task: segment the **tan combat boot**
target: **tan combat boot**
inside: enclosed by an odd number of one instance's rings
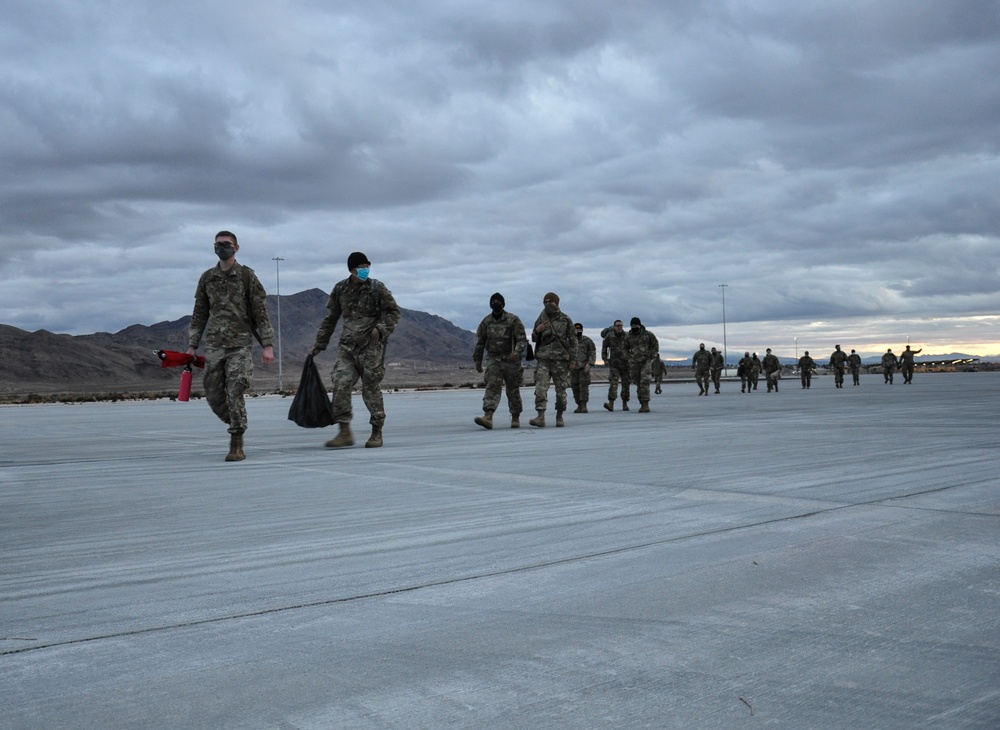
[[[225,459],[226,462],[241,461],[246,458],[243,448],[243,433],[230,433],[230,450]]]
[[[483,416],[474,418],[474,422],[478,425],[489,430],[493,428],[493,421],[492,419],[493,415],[493,411],[485,411]]]
[[[533,418],[529,420],[529,424],[540,428],[545,427],[545,411],[541,410],[536,412],[538,413],[537,418]]]
[[[380,426],[373,426],[370,438],[366,441],[365,446],[367,448],[377,448],[383,446],[382,427]]]
[[[577,411],[577,412],[585,414],[588,413],[587,403],[583,401]]]
[[[614,410],[614,403],[612,402],[607,402],[603,404],[603,406],[606,410],[613,412]]]
[[[622,410],[624,411],[628,411],[630,410],[627,401],[623,401],[622,404]]]
[[[650,409],[648,403],[648,401],[642,401],[641,404],[640,408],[638,412],[641,413],[650,413]]]
[[[340,433],[333,439],[326,442],[325,446],[331,448],[337,448],[351,446],[355,443],[353,435],[350,428],[350,424],[346,422],[340,422]]]
[[[564,427],[565,423],[563,417],[563,411],[556,411],[556,421],[555,423],[556,427]]]
[[[511,420],[511,428],[516,429],[520,427],[519,415],[512,415]]]

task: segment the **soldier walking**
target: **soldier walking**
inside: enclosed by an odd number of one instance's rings
[[[711,349],[710,377],[715,389],[715,394],[720,394],[721,374],[725,366],[724,356],[714,346]]]
[[[511,428],[520,428],[519,417],[523,407],[520,390],[523,380],[523,370],[522,359],[527,343],[525,328],[520,318],[513,314],[505,311],[505,298],[497,291],[490,298],[491,313],[482,320],[477,329],[473,357],[477,372],[483,373],[484,356],[487,361],[485,379],[486,388],[483,400],[484,415],[474,419],[476,424],[488,429],[493,429],[493,414],[499,405],[503,388],[506,387],[507,399],[511,420]]]
[[[904,378],[904,384],[911,384],[915,366],[914,356],[922,352],[922,348],[915,351],[911,350],[908,344],[902,354],[901,352],[899,365]]]
[[[835,351],[831,354],[829,363],[834,372],[835,380],[835,387],[839,388],[843,388],[845,369],[847,362],[847,354],[841,350],[841,346],[838,343],[835,347]]]
[[[535,406],[538,416],[529,420],[530,426],[545,427],[545,415],[550,381],[555,385],[556,427],[565,426],[563,414],[567,406],[566,390],[570,387],[570,370],[575,367],[576,345],[575,327],[571,318],[559,309],[559,296],[552,291],[543,296],[543,310],[535,321],[532,332],[532,340],[536,342],[535,395]]]
[[[630,374],[632,382],[636,383],[637,396],[640,402],[639,413],[649,413],[650,388],[651,376],[651,362],[654,357],[659,359],[659,350],[657,338],[644,327],[638,317],[633,317],[630,322],[630,330],[626,336],[625,347],[630,366]]]
[[[751,372],[754,366],[753,360],[751,359],[749,351],[746,351],[744,357],[739,360],[737,372],[741,381],[741,393],[750,393],[753,388],[751,381]]]
[[[854,386],[860,385],[860,370],[862,363],[861,357],[860,357],[853,348],[847,360],[847,365],[851,372]]]
[[[339,435],[324,444],[331,449],[352,446],[355,442],[350,427],[352,416],[352,390],[360,378],[362,385],[362,398],[370,414],[371,435],[364,445],[369,449],[383,446],[384,404],[380,385],[385,374],[385,351],[387,340],[401,318],[401,311],[388,288],[381,282],[369,277],[371,264],[363,252],[352,252],[346,261],[351,275],[335,285],[328,300],[326,314],[318,329],[312,351],[313,356],[326,349],[338,323],[343,317],[343,326],[337,350],[337,359],[332,371],[332,411],[340,429]]]
[[[225,461],[229,462],[245,460],[244,437],[248,424],[244,393],[251,385],[253,373],[252,346],[254,337],[258,337],[263,348],[263,363],[266,367],[273,362],[273,330],[269,321],[265,290],[253,270],[238,263],[235,257],[240,247],[234,233],[221,231],[215,235],[214,249],[220,263],[201,274],[196,290],[194,308],[188,331],[188,354],[194,355],[204,333],[207,345],[204,384],[206,399],[214,413],[229,426],[230,446]]]
[[[609,365],[609,382],[608,399],[604,406],[606,410],[613,411],[615,401],[618,395],[619,381],[621,385],[622,411],[629,411],[630,388],[631,380],[628,358],[624,348],[626,336],[622,320],[616,320],[613,325],[613,329],[604,336],[602,343],[602,360]]]
[[[765,356],[762,362],[763,369],[767,386],[767,392],[779,392],[778,386],[782,368],[779,360],[776,356],[772,354],[771,349],[767,347]]]
[[[591,367],[596,364],[596,345],[590,338],[583,335],[583,327],[582,323],[576,323],[574,327],[576,332],[577,343],[576,354],[574,360],[575,367],[571,370],[571,387],[576,405],[575,413],[588,413],[589,390],[591,382]]]
[[[893,384],[894,377],[894,372],[898,366],[898,361],[896,355],[893,354],[890,347],[881,359],[885,384]]]
[[[658,357],[651,362],[651,368],[652,382],[655,386],[655,394],[662,394],[662,381],[665,369],[665,363]]]
[[[812,373],[815,368],[815,361],[809,356],[809,352],[805,351],[804,355],[798,359],[798,365],[800,372],[800,376],[803,389],[809,389],[811,386],[811,379]]]
[[[700,343],[699,349],[692,357],[692,368],[695,372],[696,382],[699,387],[699,396],[704,395],[709,395],[710,374],[711,370],[712,358],[711,353],[707,351],[704,343]]]

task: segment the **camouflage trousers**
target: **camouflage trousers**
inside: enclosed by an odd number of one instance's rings
[[[701,390],[708,391],[710,384],[710,370],[706,368],[697,368],[695,374],[696,382]]]
[[[207,347],[206,352],[206,364],[203,383],[206,399],[212,410],[222,421],[228,424],[230,433],[242,433],[247,430],[248,421],[244,395],[252,380],[253,372],[253,364],[251,348],[217,348]]]
[[[589,401],[589,391],[591,383],[591,374],[584,371],[582,366],[570,371],[571,388],[576,405],[585,404]]]
[[[567,390],[570,386],[569,360],[538,359],[535,371],[535,411],[546,411],[550,381],[554,384],[556,397],[555,402],[557,412],[564,412],[567,407]]]
[[[710,372],[711,381],[714,385],[717,391],[719,390],[721,385],[721,376],[722,370],[713,368]]]
[[[370,414],[369,422],[373,426],[381,427],[385,420],[383,397],[380,386],[385,374],[384,356],[385,352],[384,342],[380,340],[378,343],[369,343],[355,348],[344,344],[338,346],[337,360],[331,372],[332,390],[332,410],[335,420],[340,423],[349,423],[352,419],[352,390],[360,378],[362,384],[362,398]]]
[[[509,411],[512,416],[519,416],[522,410],[522,402],[520,390],[523,380],[523,367],[520,361],[512,363],[503,358],[490,358],[485,369],[485,380],[486,388],[483,400],[483,412],[495,412],[500,404],[503,387],[506,386]]]
[[[842,366],[833,366],[835,380],[835,384],[842,385],[844,381],[845,368]]]
[[[652,368],[651,363],[647,360],[640,362],[631,364],[630,375],[632,381],[636,386],[636,394],[640,403],[647,403],[650,399],[650,386],[652,375]]]
[[[616,365],[612,364],[609,369],[609,379],[608,402],[614,403],[618,395],[619,383],[621,381],[621,396],[624,403],[628,402],[630,398],[630,392],[631,380],[629,370],[627,364]]]

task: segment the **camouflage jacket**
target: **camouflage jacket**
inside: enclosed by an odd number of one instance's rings
[[[862,361],[861,357],[856,353],[852,353],[854,354],[849,355],[847,361],[848,366],[853,370],[859,369],[862,365]]]
[[[505,358],[512,352],[516,353],[519,359],[523,357],[527,342],[525,329],[521,320],[514,314],[504,311],[498,319],[492,313],[486,316],[479,325],[476,332],[476,343],[474,348],[473,359],[477,366],[481,366],[486,352],[490,358]]]
[[[922,351],[922,349],[917,351],[909,350],[904,350],[899,356],[898,360],[900,367],[906,366],[911,367],[915,365],[914,356]]]
[[[640,325],[638,330],[629,330],[625,338],[625,348],[630,364],[636,364],[645,363],[659,357],[658,341],[654,334],[648,331],[644,326]]]
[[[898,361],[896,355],[892,353],[887,353],[882,356],[881,361],[883,368],[890,369],[890,370],[896,368],[898,364]]]
[[[778,357],[772,354],[766,354],[762,362],[763,372],[770,373],[781,370],[782,367]]]
[[[836,368],[844,368],[847,360],[847,354],[841,350],[835,350],[830,357],[830,366]]]
[[[595,365],[596,361],[596,346],[591,338],[581,335],[577,340],[576,354],[574,361],[578,368],[582,368],[586,365]]]
[[[627,355],[625,349],[625,344],[626,334],[623,330],[620,334],[613,331],[605,336],[602,343],[602,360],[609,365],[616,368],[620,368],[627,365]]]
[[[692,368],[696,370],[707,370],[710,368],[712,359],[710,351],[703,349],[699,349],[692,357]]]
[[[711,369],[715,371],[724,369],[725,365],[725,360],[723,355],[719,352],[711,353]]]
[[[572,362],[576,356],[577,343],[574,324],[573,320],[557,308],[551,315],[543,310],[536,320],[532,332],[532,340],[537,343],[536,352],[536,358],[541,359]],[[537,327],[544,322],[550,322],[552,326],[540,334],[537,331]]]
[[[367,344],[372,330],[377,329],[384,343],[394,330],[401,317],[401,311],[387,287],[380,281],[372,279],[356,283],[349,277],[335,284],[327,304],[327,312],[317,332],[314,346],[321,351],[326,349],[339,320],[343,317],[343,325],[339,344],[353,348]]]
[[[799,368],[802,373],[807,373],[813,371],[815,368],[815,361],[810,356],[806,355],[799,358],[798,363]]]
[[[274,332],[269,320],[265,290],[252,270],[236,262],[227,272],[222,269],[221,263],[203,273],[200,278],[195,292],[195,303],[188,334],[189,346],[197,349],[204,334],[207,346],[219,348],[234,348],[251,347],[254,342],[252,326],[256,326],[264,346],[273,346]],[[245,291],[245,282],[249,284],[250,292]],[[248,298],[252,311],[248,312]]]

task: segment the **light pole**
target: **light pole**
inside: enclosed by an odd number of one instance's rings
[[[794,337],[795,349],[795,356],[797,362],[798,360],[797,337],[798,336]]]
[[[283,390],[282,363],[281,332],[281,317],[280,294],[280,262],[284,260],[282,257],[272,257],[276,264],[276,290],[277,312],[277,332],[278,358],[278,391]]]
[[[722,317],[724,341],[724,372],[728,377],[728,360],[727,349],[726,326],[725,299],[725,290],[728,285],[726,284],[720,284],[719,286],[722,290]]]

